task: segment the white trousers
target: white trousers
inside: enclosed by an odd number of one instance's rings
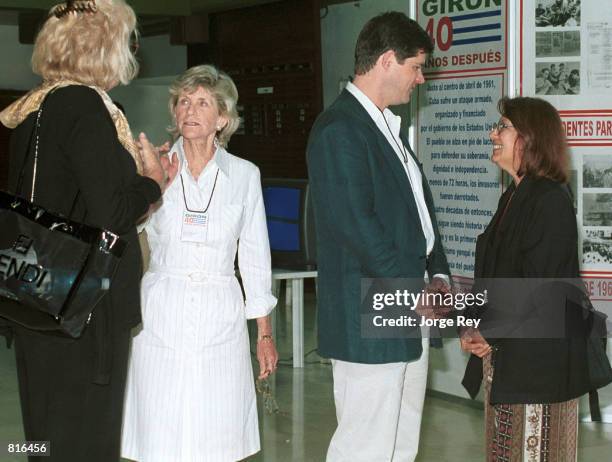
[[[423,341],[423,354],[417,361],[381,364],[364,364],[332,360],[334,395],[338,425],[330,443],[327,454],[326,462],[409,462],[415,460],[418,450],[421,420],[427,380],[429,341],[426,337]]]

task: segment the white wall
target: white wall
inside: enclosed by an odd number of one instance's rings
[[[18,25],[0,25],[0,55],[4,61],[0,71],[0,88],[7,89],[28,90],[40,83],[40,78],[32,73],[30,63],[33,46],[20,44],[18,38]],[[178,74],[184,71],[187,65],[187,55],[186,46],[171,46],[169,42],[169,35],[141,38],[138,57],[141,67],[139,78],[148,78]]]
[[[149,138],[154,144],[158,145],[170,139],[166,129],[170,123],[170,118],[167,107],[169,97],[168,88],[177,75],[187,69],[187,55],[186,46],[171,46],[169,42],[169,36],[160,36],[141,38],[138,56],[141,67],[138,80],[137,78],[127,87],[120,86],[112,90],[110,94],[113,99],[120,102],[124,106],[132,131],[136,137],[142,130]]]
[[[0,69],[0,89],[28,90],[36,85],[40,82],[40,78],[32,73],[30,63],[33,46],[19,44],[18,37],[18,27],[11,25],[0,25],[0,53],[3,63]]]
[[[112,98],[122,103],[126,110],[132,131],[136,134],[144,130],[153,142],[161,144],[169,137],[165,129],[170,122],[167,108],[168,94],[168,86],[175,76],[183,72],[187,65],[187,54],[185,46],[170,46],[168,35],[141,38],[138,56],[141,67],[139,77],[126,87],[120,86],[110,92]],[[0,55],[4,61],[0,71],[0,89],[28,90],[39,84],[40,78],[32,73],[30,63],[33,46],[20,44],[18,40],[18,25],[0,25]]]
[[[170,46],[168,35],[141,38],[138,56],[141,66],[139,77],[126,87],[117,87],[110,92],[111,97],[122,104],[125,108],[132,131],[136,137],[141,131],[145,132],[151,141],[158,146],[171,138],[166,130],[171,121],[167,107],[169,97],[168,88],[177,75],[187,69],[187,53],[186,46]]]
[[[332,5],[321,10],[321,17],[322,79],[324,107],[329,106],[339,94],[341,81],[346,81],[348,77],[353,75],[354,61],[354,50],[357,37],[364,24],[373,17],[384,12],[393,10],[409,13],[409,0],[363,0],[357,2]],[[410,118],[410,105],[404,105],[391,108],[394,112],[402,117],[402,128],[406,131]]]
[[[157,145],[171,139],[166,130],[171,121],[168,109],[168,101],[169,97],[168,88],[170,83],[174,80],[174,76],[149,79],[138,79],[134,81],[127,87],[117,87],[110,92],[110,96],[124,106],[132,132],[136,137],[141,131],[145,132],[150,140]]]
[[[168,34],[161,36],[146,37],[140,39],[140,46],[137,55],[141,66],[139,78],[148,78],[180,74],[186,69],[187,63],[187,50],[186,46],[180,45],[170,45]]]
[[[328,107],[339,93],[339,81],[353,75],[354,55],[354,49],[357,37],[364,24],[371,18],[383,12],[392,10],[403,11],[408,14],[409,0],[363,0],[358,2],[333,5],[322,9],[321,30],[321,36],[324,106]]]

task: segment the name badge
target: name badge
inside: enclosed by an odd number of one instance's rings
[[[205,242],[208,228],[208,214],[204,212],[193,212],[185,210],[183,212],[182,230],[181,233],[181,241],[186,242],[192,242],[201,243]]]

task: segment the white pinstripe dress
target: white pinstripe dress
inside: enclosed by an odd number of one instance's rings
[[[134,338],[128,376],[122,438],[122,457],[143,462],[237,461],[260,450],[256,402],[246,320],[267,315],[277,302],[271,293],[270,252],[258,169],[251,163],[230,154],[219,148],[196,182],[188,171],[180,138],[170,152],[177,152],[181,161],[180,171],[183,181],[179,175],[164,193],[163,204],[152,216],[146,225],[151,253],[150,267],[142,280],[143,330]],[[189,209],[204,210],[209,200],[208,223],[204,243],[182,242],[181,232],[185,199]],[[233,270],[237,247],[239,267],[246,296],[246,304]]]

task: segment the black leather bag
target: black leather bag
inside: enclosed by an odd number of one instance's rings
[[[30,200],[20,197],[25,168],[31,149],[29,148],[22,167],[16,195],[0,191],[0,316],[29,329],[67,337],[78,338],[83,332],[90,320],[95,306],[107,292],[126,245],[125,241],[109,231],[94,228],[43,209],[35,204],[35,188],[38,157],[38,133],[44,102],[39,109],[30,145],[34,144],[34,170]],[[78,193],[74,203],[78,200]]]
[[[586,366],[590,387],[588,392],[591,417],[592,422],[601,422],[602,418],[599,403],[598,389],[606,386],[612,382],[612,368],[606,352],[607,338],[609,333],[607,315],[595,309],[588,296],[584,291],[572,293],[568,300],[570,312],[576,313],[581,321],[573,322],[576,324],[581,323],[584,329],[581,333],[585,340],[584,344],[586,359]]]
[[[608,333],[606,323],[607,316],[599,311],[593,310],[590,314],[590,334],[587,340],[587,356],[590,380],[594,389],[598,389],[612,383],[612,368],[606,352],[607,335]]]

